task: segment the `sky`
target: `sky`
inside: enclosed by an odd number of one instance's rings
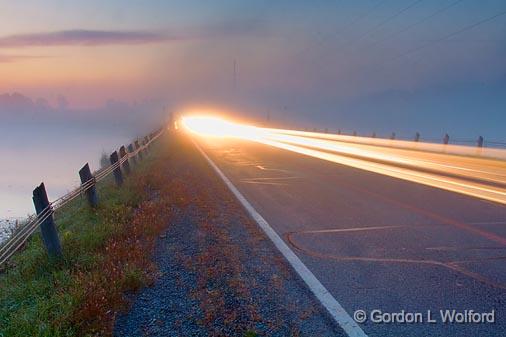
[[[137,106],[146,101],[159,103],[158,111],[163,108],[175,110],[196,104],[217,106],[260,116],[269,114],[278,123],[359,130],[364,133],[397,131],[408,135],[422,127],[422,134],[438,135],[444,131],[472,138],[479,134],[496,138],[502,136],[498,125],[504,121],[506,74],[506,2],[498,0],[428,0],[240,1],[236,0],[198,1],[137,1],[119,0],[97,1],[26,0],[22,1],[2,1],[0,15],[0,94],[17,92],[35,101],[40,98],[51,107],[59,107],[62,96],[68,104],[62,115],[85,114],[91,119],[104,117],[103,109],[111,100]],[[139,117],[146,112],[140,108]]]

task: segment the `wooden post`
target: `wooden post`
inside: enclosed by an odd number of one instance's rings
[[[128,157],[125,146],[121,146],[120,151],[120,158],[122,158],[126,157],[126,159],[124,163],[123,162],[122,167],[126,175],[129,175],[131,171],[130,168]]]
[[[61,246],[60,242],[53,217],[53,210],[49,209],[49,215],[40,225],[43,242],[46,248],[47,252],[50,257],[58,257],[62,256]],[[45,188],[44,183],[41,183],[38,187],[33,190],[33,201],[36,211],[37,215],[39,215],[50,205]],[[47,210],[42,216],[43,217],[47,214]]]
[[[479,136],[477,142],[477,146],[478,148],[482,148],[483,147],[484,139],[482,136]]]
[[[447,134],[446,133],[443,139],[443,144],[447,145],[449,142],[449,135]]]
[[[390,137],[391,140],[395,140],[396,136],[395,132],[392,132],[391,136]]]
[[[95,179],[92,175],[88,163],[86,163],[81,169],[79,172],[80,179],[81,181],[81,185],[83,185],[91,181],[92,181],[92,183],[87,189],[85,192],[87,197],[88,202],[90,206],[90,207],[95,208],[98,206],[98,195],[97,195]]]
[[[139,142],[137,139],[134,143],[136,148],[137,151],[140,147]],[[143,158],[142,151],[138,151],[138,156],[141,161]]]
[[[145,148],[145,153],[147,154],[149,152],[148,141],[147,143],[146,138],[143,139],[143,144]]]
[[[121,186],[123,183],[123,178],[120,166],[116,167],[113,172],[116,184],[118,185],[116,186]],[[110,161],[111,165],[115,165],[119,160],[117,151],[114,151],[110,156]]]
[[[414,140],[415,142],[419,142],[420,138],[420,133],[418,132],[416,132]]]
[[[134,151],[134,147],[132,143],[128,145],[128,149],[129,153],[133,153]],[[135,166],[137,163],[137,161],[135,156],[134,156],[132,157],[131,157],[134,164]]]
[[[149,144],[149,140],[147,136],[145,137],[144,138],[144,144],[146,147],[146,152],[148,152],[150,145],[147,144]]]

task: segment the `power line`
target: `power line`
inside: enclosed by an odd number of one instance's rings
[[[331,37],[335,37],[347,31],[353,26],[360,21],[371,15],[378,8],[384,3],[384,0],[379,0],[374,6],[369,9],[371,10],[366,11],[360,15],[356,16],[354,20],[353,20],[349,23],[343,28],[332,34],[331,33]],[[309,46],[300,51],[294,55],[294,59],[295,58],[299,56],[312,49],[312,48],[313,47]],[[318,39],[317,42],[320,43],[324,42],[324,39]],[[326,39],[329,39],[329,36],[327,36]]]
[[[341,34],[346,31],[351,27],[353,26],[360,21],[368,17],[378,8],[385,2],[381,0],[377,2],[375,6],[374,6],[368,11],[367,11],[361,15],[357,16],[356,19],[349,23],[345,28],[340,31]]]
[[[440,38],[429,42],[418,47],[407,51],[407,52],[398,55],[393,59],[398,59],[417,52],[431,46],[447,40],[452,37],[462,33],[473,29],[476,27],[494,20],[499,17],[506,15],[506,10],[499,13],[479,21],[464,27]]]
[[[351,42],[348,46],[352,45],[357,42],[370,35],[371,33],[380,28],[397,17],[415,6],[423,0],[415,0],[415,1],[398,11],[370,29],[367,32]]]
[[[420,46],[399,54],[389,59],[391,61],[398,60],[432,46],[447,40],[457,35],[470,30],[477,28],[476,27],[494,20],[506,14],[506,10],[496,14],[463,27],[451,33],[441,37],[435,40],[430,41]],[[374,66],[370,65],[371,70],[369,74],[374,73],[379,73],[387,70],[385,62],[380,65]]]
[[[375,45],[378,43],[391,39],[391,38],[406,32],[413,28],[414,27],[419,25],[433,18],[438,15],[443,13],[449,9],[455,6],[463,1],[464,0],[458,0],[453,2],[448,5],[441,8],[429,15],[417,21],[412,24],[405,27],[397,31],[396,31],[382,39],[377,40],[371,44],[370,44],[366,47],[370,47]]]

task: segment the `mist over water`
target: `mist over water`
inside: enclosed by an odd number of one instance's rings
[[[0,157],[3,158],[0,179],[0,218],[16,218],[23,217],[34,212],[31,198],[33,189],[41,182],[45,183],[50,200],[53,200],[80,184],[78,171],[87,161],[92,169],[98,169],[100,156],[102,152],[109,154],[121,144],[128,144],[132,138],[119,134],[100,133],[90,129],[76,127],[63,129],[59,129],[48,127],[42,128],[32,127],[22,129],[18,128],[2,129],[0,140]],[[30,136],[20,136],[21,134]]]
[[[34,212],[32,200],[32,190],[44,181],[50,201],[56,199],[80,184],[78,170],[88,162],[92,171],[100,168],[100,159],[102,152],[108,156],[122,145],[127,145],[138,137],[143,137],[147,133],[160,125],[165,113],[158,102],[152,101],[134,105],[118,102],[107,102],[104,106],[91,110],[76,110],[65,106],[54,107],[31,99],[20,94],[0,95],[0,158],[2,158],[0,169],[0,219],[19,220]]]

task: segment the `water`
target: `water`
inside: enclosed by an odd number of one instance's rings
[[[100,157],[102,152],[109,154],[124,144],[130,143],[131,139],[135,138],[132,132],[112,131],[105,128],[83,127],[76,125],[51,125],[43,127],[36,125],[0,125],[0,241],[6,237],[17,220],[21,220],[34,213],[34,208],[31,198],[33,189],[44,181],[50,201],[60,197],[80,184],[78,171],[87,161],[93,171],[99,168]]]

